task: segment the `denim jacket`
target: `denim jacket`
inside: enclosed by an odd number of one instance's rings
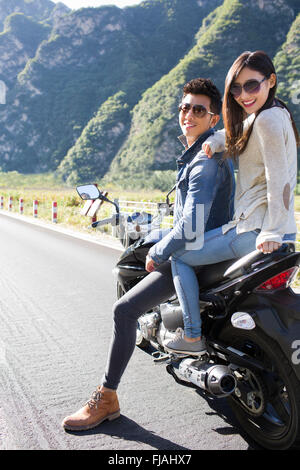
[[[202,145],[207,138],[215,132],[211,129],[200,136],[195,143],[184,151],[181,157],[177,159],[177,166],[176,191],[174,213],[174,224],[172,230],[166,235],[149,250],[149,255],[154,261],[158,265],[165,261],[175,252],[202,237],[204,232],[223,225],[232,219],[235,184],[233,166],[231,160],[222,158],[223,153],[218,153],[209,159],[202,150]]]

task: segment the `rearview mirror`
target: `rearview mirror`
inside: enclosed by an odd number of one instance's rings
[[[169,203],[164,203],[162,202],[157,204],[158,208],[164,215],[165,216],[171,215],[170,214],[170,207]]]
[[[101,195],[98,188],[93,184],[89,184],[87,185],[83,185],[79,186],[76,188],[79,195],[83,200],[94,200],[99,198],[100,197],[101,199]]]

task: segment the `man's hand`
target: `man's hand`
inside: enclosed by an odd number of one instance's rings
[[[145,268],[147,272],[153,272],[155,270],[156,266],[156,265],[152,258],[148,255],[147,255],[146,259]]]
[[[264,242],[257,247],[258,250],[265,254],[270,253],[277,250],[281,245],[280,243],[276,242]]]

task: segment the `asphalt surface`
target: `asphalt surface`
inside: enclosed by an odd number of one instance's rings
[[[115,285],[112,270],[119,256],[119,251],[75,238],[12,218],[0,214],[0,260],[1,264],[0,295],[0,449],[61,450],[170,450],[174,451],[205,450],[244,450],[253,448],[251,443],[243,436],[233,417],[225,399],[209,399],[200,392],[178,385],[165,369],[165,365],[154,365],[151,354],[136,348],[118,391],[122,416],[116,421],[104,423],[96,429],[79,433],[64,432],[60,423],[65,416],[74,412],[86,402],[100,382],[105,366],[112,325],[111,308],[116,298]]]

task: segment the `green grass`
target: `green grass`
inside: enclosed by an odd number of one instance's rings
[[[88,229],[92,218],[81,215],[80,212],[85,204],[78,195],[75,188],[64,186],[61,183],[53,174],[39,175],[22,175],[16,172],[0,173],[0,196],[3,196],[4,202],[4,210],[8,211],[8,205],[9,197],[13,197],[12,212],[19,213],[19,199],[23,197],[24,203],[24,216],[33,217],[33,200],[38,199],[38,218],[51,224],[52,220],[52,202],[56,200],[58,208],[58,222],[61,226],[92,234],[99,237],[99,231],[96,232],[92,229]],[[100,189],[108,191],[108,196],[111,200],[118,199],[141,202],[156,202],[165,201],[165,193],[157,190],[149,191],[135,191],[119,190],[113,186]],[[110,216],[113,210],[113,206],[104,202],[98,214],[98,219]],[[295,195],[295,211],[300,213],[300,195]],[[300,271],[292,286],[300,287]],[[111,234],[111,229],[107,226],[101,229],[102,234]],[[300,216],[297,221],[300,234]],[[300,239],[298,236],[298,250]]]
[[[15,171],[11,171],[9,172],[0,172],[0,190],[5,189],[11,188],[18,189],[32,188],[37,189],[49,188],[58,189],[70,189],[55,173],[33,174],[22,174]]]
[[[58,205],[58,222],[76,228],[84,230],[89,223],[89,218],[80,215],[80,210],[85,205],[78,195],[75,187],[71,188],[63,183],[54,173],[40,174],[33,174],[25,175],[14,171],[9,173],[0,172],[0,194],[4,199],[4,210],[8,210],[8,200],[10,196],[13,198],[13,212],[19,212],[19,199],[23,197],[24,203],[24,215],[32,216],[33,212],[32,204],[35,199],[39,200],[38,211],[38,218],[48,221],[52,221],[52,202],[56,201]],[[108,191],[108,196],[111,200],[118,199],[146,202],[158,202],[165,201],[165,197],[166,193],[158,190],[143,190],[139,191],[129,190],[121,190],[116,186],[111,185],[99,189]],[[101,208],[101,218],[110,214],[112,210],[112,206],[106,203]],[[295,195],[295,211],[300,213],[300,195]],[[174,200],[174,192],[170,200]]]
[[[92,218],[80,214],[80,212],[86,203],[81,199],[77,193],[76,188],[60,187],[55,187],[55,180],[49,179],[42,181],[37,178],[36,183],[34,177],[25,178],[20,188],[16,189],[16,185],[9,187],[3,187],[3,182],[0,175],[0,196],[3,196],[3,210],[8,211],[9,198],[12,197],[12,213],[19,213],[19,199],[23,199],[23,216],[33,217],[33,201],[38,200],[38,219],[51,223],[52,221],[52,202],[57,201],[57,222],[63,226],[82,231],[92,233],[96,232],[92,229],[88,229]],[[113,188],[102,188],[109,191],[108,197],[112,200],[117,199],[141,202],[157,202],[165,200],[165,194],[159,191],[145,191],[141,192],[125,191],[119,191]],[[113,210],[113,206],[105,202],[98,213],[98,219],[110,216]],[[101,232],[110,233],[110,227],[102,227]],[[51,183],[47,189],[46,186],[47,182]]]

